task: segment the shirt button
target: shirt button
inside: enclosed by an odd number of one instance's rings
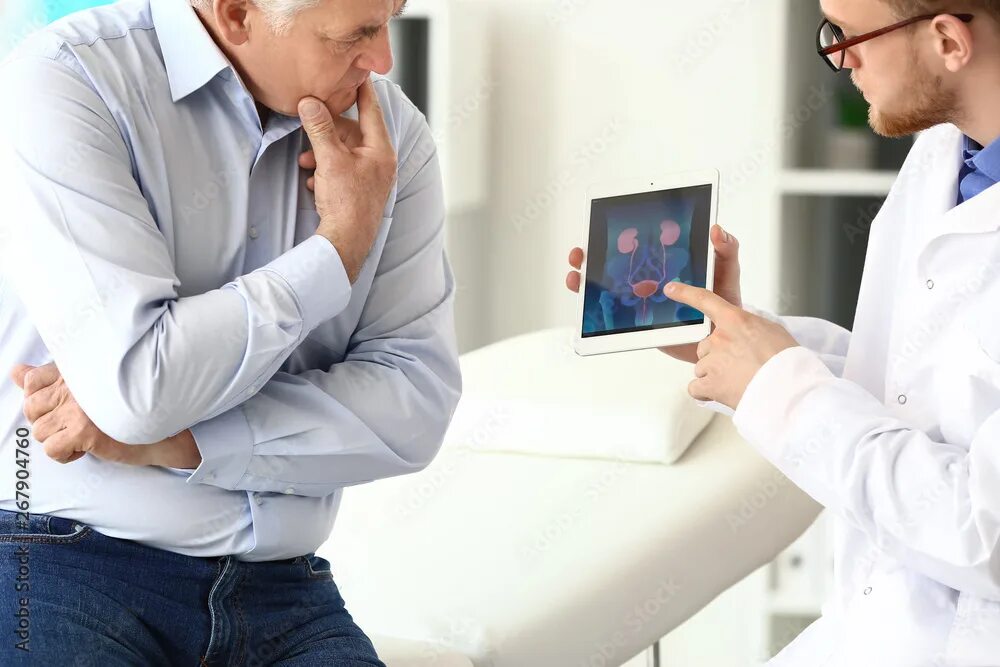
[[[262,504],[263,500],[258,493],[254,493],[254,500],[258,506]]]
[[[259,233],[256,227],[255,226],[251,226],[249,230],[249,235],[251,239],[257,239],[259,235]]]
[[[866,587],[863,592],[864,595],[867,596],[871,593],[872,589],[871,587]]]
[[[904,394],[902,394],[898,396],[898,400],[899,404],[904,405],[905,405],[907,401],[907,396]]]
[[[285,495],[286,494],[293,494],[294,492],[294,487],[290,487],[284,490]]]
[[[934,281],[929,279],[926,284],[928,290],[933,290],[935,285]]]

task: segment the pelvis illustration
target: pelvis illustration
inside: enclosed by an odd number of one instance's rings
[[[667,283],[677,279],[690,262],[690,254],[686,249],[675,246],[681,236],[681,227],[675,220],[665,220],[657,225],[646,225],[641,228],[631,227],[621,231],[617,240],[618,255],[608,258],[606,265],[609,289],[601,294],[600,301],[605,320],[611,329],[614,318],[615,301],[626,307],[635,309],[635,326],[651,326],[654,320],[652,305],[669,301],[662,289]]]

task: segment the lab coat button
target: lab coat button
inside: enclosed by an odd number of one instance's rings
[[[257,239],[259,235],[257,228],[255,226],[251,226],[249,230],[249,235],[251,239]]]
[[[933,290],[935,285],[934,281],[929,279],[926,284],[928,290]]]
[[[867,596],[871,593],[872,589],[871,587],[866,587],[863,592],[864,595]]]
[[[898,401],[900,405],[905,405],[907,401],[907,398],[905,394],[902,394],[898,396]]]

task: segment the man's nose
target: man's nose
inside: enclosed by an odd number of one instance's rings
[[[389,32],[387,28],[380,32],[379,36],[371,42],[370,46],[359,58],[356,65],[359,69],[368,70],[381,75],[386,75],[392,70],[394,62],[389,36]]]
[[[845,50],[845,56],[843,65],[843,69],[848,70],[858,69],[861,63],[859,58],[854,49],[854,48]]]

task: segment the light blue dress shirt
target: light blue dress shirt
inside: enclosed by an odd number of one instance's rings
[[[314,233],[320,219],[296,158],[308,146],[299,119],[276,114],[263,127],[246,87],[185,0],[126,0],[72,15],[24,41],[0,67],[0,328],[0,369],[55,361],[80,406],[101,430],[123,443],[151,443],[191,428],[204,459],[198,470],[124,466],[87,455],[72,464],[55,464],[35,441],[30,448],[31,511],[75,518],[106,534],[197,557],[234,554],[249,561],[289,558],[314,551],[328,537],[344,487],[422,469],[434,458],[462,390],[453,320],[454,280],[444,250],[444,204],[437,151],[425,119],[392,82],[376,77],[376,87],[400,165],[375,246],[353,288],[334,245]],[[7,379],[0,384],[0,445],[0,508],[15,508],[15,431],[26,426],[20,390]]]
[[[980,194],[1000,181],[1000,140],[995,140],[985,148],[977,142],[966,136],[963,140],[963,165],[960,170],[958,203],[960,204]]]

